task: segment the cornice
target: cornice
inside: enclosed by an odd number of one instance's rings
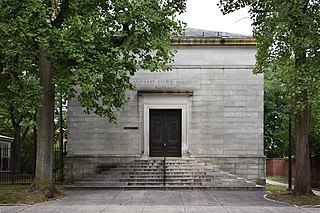
[[[179,37],[171,39],[171,45],[174,46],[256,46],[256,39],[254,38],[198,38],[192,37],[194,38],[182,37]]]

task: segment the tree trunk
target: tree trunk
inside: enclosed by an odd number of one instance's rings
[[[29,131],[29,127],[27,127],[23,130],[21,127],[21,131],[20,142],[19,151],[20,157],[18,162],[20,163],[20,173],[26,172],[24,170],[24,165],[25,165],[23,161],[22,153],[24,153],[23,146],[23,144],[27,135]]]
[[[12,183],[14,183],[14,174],[16,173],[17,151],[17,145],[19,138],[18,134],[19,135],[20,135],[19,130],[20,129],[16,128],[20,126],[16,124],[16,119],[14,116],[14,109],[11,105],[10,110],[10,114],[11,122],[13,127],[14,135],[14,139],[12,143],[11,142],[10,154],[11,158],[10,163],[10,170],[12,174]]]
[[[47,197],[53,197],[55,192],[53,180],[53,153],[54,131],[54,85],[52,81],[52,77],[51,64],[47,57],[47,50],[43,46],[39,46],[39,73],[40,83],[42,87],[42,99],[41,104],[38,110],[38,116],[37,120],[38,126],[38,137],[37,150],[36,171],[34,181],[29,191],[33,191],[37,189],[42,190],[47,192]]]
[[[309,124],[309,105],[308,105],[302,109],[298,111],[296,119],[296,175],[294,189],[294,193],[297,195],[309,195],[313,194],[311,187],[310,163],[309,146],[308,136]],[[307,103],[308,95],[307,91],[303,91],[301,95],[301,100],[303,103]]]
[[[11,166],[10,164],[11,173],[13,174],[12,179],[13,177],[12,182],[14,182],[14,174],[16,174],[17,162],[18,162],[19,154],[20,154],[18,150],[19,146],[20,134],[20,126],[15,124],[13,124],[14,130],[14,139],[11,145]]]
[[[21,126],[15,122],[12,122],[14,130],[14,139],[11,145],[11,162],[10,167],[12,175],[12,183],[14,183],[15,179],[15,175],[17,172],[17,166],[21,156]]]

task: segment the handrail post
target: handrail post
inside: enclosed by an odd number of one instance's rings
[[[163,183],[165,187],[166,183],[166,148],[167,144],[165,142],[164,144],[164,148],[163,146],[164,150],[164,154],[163,167],[163,173],[164,171],[163,178]]]

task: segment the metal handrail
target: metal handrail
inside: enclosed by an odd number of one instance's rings
[[[163,176],[163,183],[165,187],[166,183],[166,148],[167,144],[165,142],[163,146],[164,152],[163,167],[163,173],[164,171]]]

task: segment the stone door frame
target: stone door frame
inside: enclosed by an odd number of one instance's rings
[[[189,127],[188,123],[190,111],[189,106],[189,98],[190,94],[188,93],[171,94],[153,93],[141,93],[142,98],[143,116],[143,142],[142,144],[143,156],[149,157],[149,149],[150,151],[149,143],[150,139],[149,134],[150,125],[149,127],[150,113],[149,114],[150,109],[181,109],[181,158],[186,157],[188,153],[188,127]]]

